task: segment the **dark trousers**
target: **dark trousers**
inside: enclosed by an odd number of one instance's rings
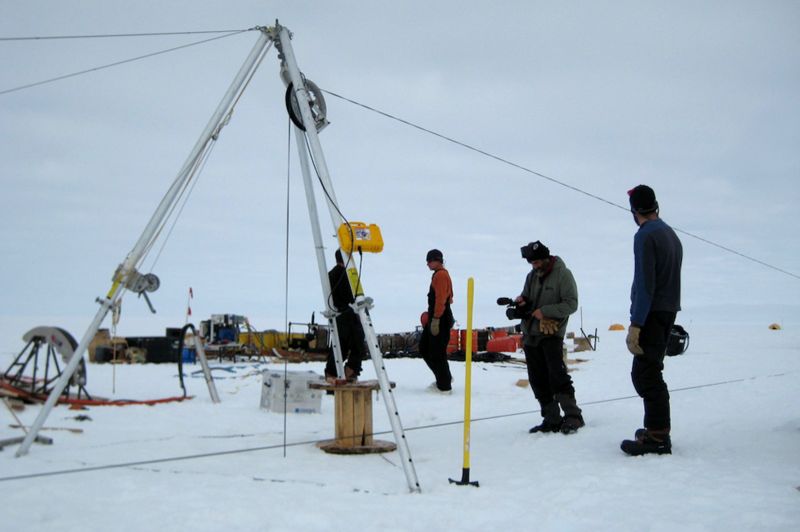
[[[348,311],[336,317],[336,322],[338,333],[339,344],[345,366],[350,368],[356,376],[360,374],[362,367],[362,362],[365,352],[365,336],[358,315],[352,311]],[[337,373],[333,349],[331,349],[327,360],[325,371],[326,375],[337,376]]]
[[[452,378],[447,358],[447,347],[450,337],[450,331],[452,327],[452,320],[445,320],[443,317],[440,323],[440,329],[439,334],[435,336],[431,335],[429,325],[424,328],[420,339],[419,348],[420,353],[428,366],[435,376],[437,387],[441,390],[449,390],[453,388],[451,382]]]
[[[526,359],[529,382],[535,396],[544,412],[546,406],[556,401],[556,396],[562,394],[574,397],[575,392],[572,380],[563,359],[563,338],[555,336],[543,337],[534,345],[526,344],[523,347]]]
[[[670,415],[669,392],[662,374],[664,367],[663,363],[669,334],[677,314],[673,312],[650,312],[640,333],[639,344],[645,354],[633,356],[631,375],[633,385],[639,396],[643,399],[644,409],[644,427],[651,430],[669,430],[671,422]]]

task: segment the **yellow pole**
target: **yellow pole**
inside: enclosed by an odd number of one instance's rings
[[[467,334],[465,350],[465,384],[464,395],[465,399],[464,410],[463,456],[462,478],[460,482],[449,478],[449,482],[459,485],[472,485],[478,487],[479,483],[477,481],[469,482],[470,464],[470,430],[471,408],[471,373],[472,351],[473,347],[472,343],[473,335],[472,321],[474,292],[474,279],[470,277],[467,283]]]

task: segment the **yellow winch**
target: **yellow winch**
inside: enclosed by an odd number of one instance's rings
[[[350,222],[341,224],[338,230],[338,238],[341,249],[347,253],[352,254],[358,251],[376,253],[383,251],[383,241],[380,229],[376,224],[368,224],[361,222]]]

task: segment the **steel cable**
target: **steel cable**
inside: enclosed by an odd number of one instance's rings
[[[555,178],[546,175],[471,145],[396,116],[338,94],[324,89],[319,89],[323,92],[347,102],[429,134],[513,167],[594,199],[630,213],[630,208],[619,204]],[[800,275],[796,274],[743,253],[685,230],[672,226],[675,231],[738,256],[745,259],[789,276],[800,280]]]
[[[80,71],[51,78],[7,89],[0,90],[0,95],[4,95],[10,93],[54,82],[109,68],[164,54],[186,48],[202,44],[240,34],[252,30],[241,30],[236,32],[210,38],[147,54]]]
[[[48,40],[82,39],[97,38],[143,37],[158,36],[193,35],[198,34],[216,34],[223,33],[228,34],[254,30],[259,28],[251,28],[243,30],[217,30],[195,31],[169,32],[122,33],[118,34],[95,34],[73,35],[39,36],[1,37],[0,42],[5,41],[17,41]]]
[[[262,446],[194,454],[95,466],[0,477],[0,482],[48,477],[140,466],[205,458],[279,449],[289,447],[316,444],[330,439],[326,438],[321,440],[310,440]],[[755,379],[782,377],[798,372],[793,371],[775,374],[747,377],[672,389],[668,390],[672,393],[739,383]],[[471,418],[470,422],[486,421],[536,413],[541,410],[535,409],[518,412]],[[462,424],[463,420],[452,421],[404,428],[405,431],[425,430]],[[579,403],[583,406],[596,405],[631,399],[638,399],[638,394]],[[388,434],[394,431],[389,430],[371,433],[374,436]]]

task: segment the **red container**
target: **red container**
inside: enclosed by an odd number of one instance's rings
[[[453,353],[459,349],[459,331],[455,329],[451,329],[449,342],[446,349],[446,353]]]
[[[487,341],[487,351],[494,352],[508,352],[513,353],[517,351],[518,347],[518,342],[517,338],[510,336],[504,336],[506,337],[497,338]]]
[[[460,330],[460,349],[466,352],[467,334],[467,330]],[[478,346],[478,332],[474,329],[472,332],[472,351],[473,353],[477,352]]]
[[[509,336],[508,331],[507,331],[503,329],[498,329],[500,330],[494,330],[492,333],[492,338],[498,338],[507,337]]]

